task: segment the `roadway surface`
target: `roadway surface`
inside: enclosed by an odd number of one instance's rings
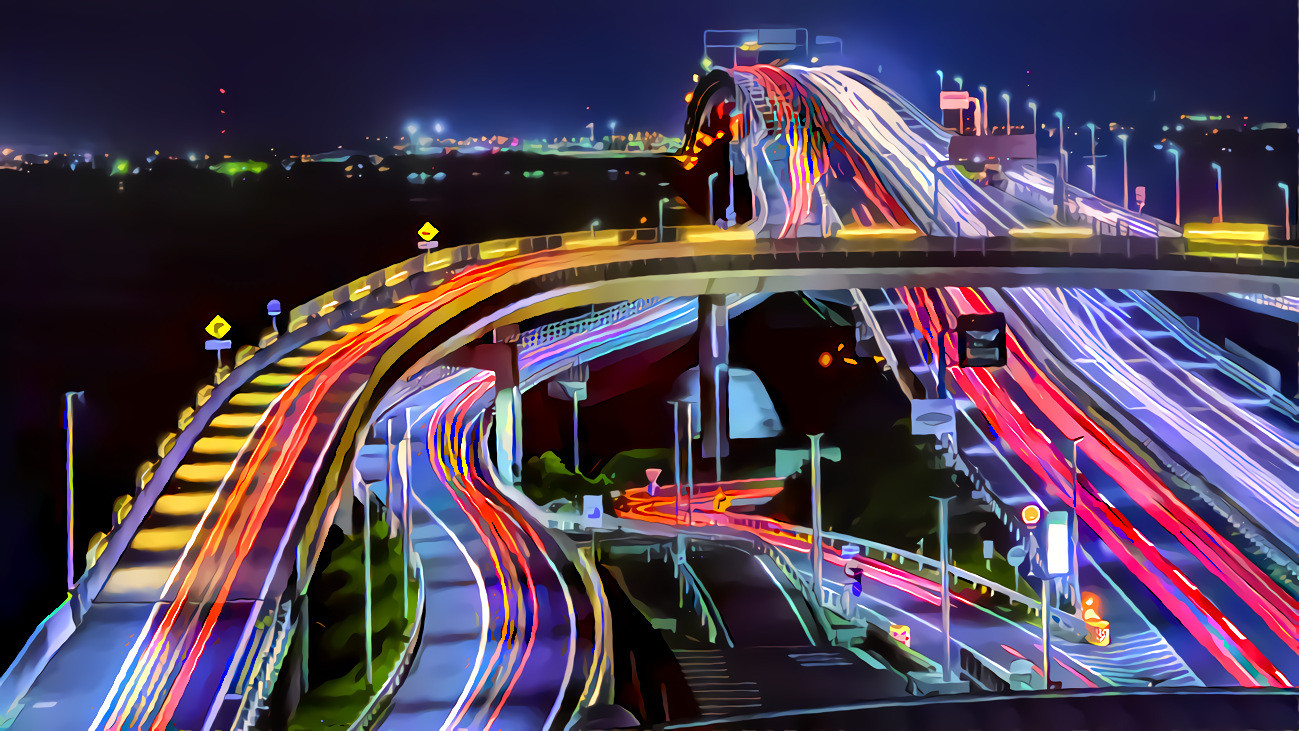
[[[1083,523],[1101,544],[1133,573],[1238,682],[1248,685],[1290,685],[1288,675],[1295,673],[1295,621],[1299,608],[1291,598],[1182,502],[1138,459],[1083,411],[1040,369],[1041,352],[1029,334],[1012,331],[1009,339],[1011,354],[1007,367],[996,369],[948,367],[953,390],[971,399],[1005,445],[1041,479],[1050,505],[1069,501],[1072,493],[1070,464],[1058,445],[1072,437],[1086,435],[1079,448],[1082,466],[1078,502]],[[938,333],[954,329],[956,314],[989,312],[991,308],[976,291],[953,288],[942,290],[915,290],[903,293],[915,327],[931,348],[937,347]],[[952,337],[946,337],[949,363],[958,362]]]

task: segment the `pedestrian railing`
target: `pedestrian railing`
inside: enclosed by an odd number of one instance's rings
[[[585,333],[605,327],[624,318],[640,313],[664,301],[664,298],[649,298],[622,302],[612,306],[584,315],[560,321],[529,330],[521,336],[520,342],[523,347],[530,348],[540,347],[574,335]]]

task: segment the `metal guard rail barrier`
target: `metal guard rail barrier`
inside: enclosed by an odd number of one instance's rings
[[[426,608],[426,596],[422,561],[417,554],[412,554],[412,565],[415,569],[415,577],[417,586],[416,621],[410,625],[410,633],[401,657],[381,686],[377,690],[357,720],[349,727],[349,731],[359,731],[370,728],[386,714],[390,707],[391,702],[400,688],[415,660],[423,631]]]
[[[255,671],[250,675],[242,692],[243,697],[231,727],[233,731],[249,731],[253,728],[271,693],[289,646],[288,638],[296,626],[296,621],[291,615],[291,602],[284,602],[277,605],[270,617],[272,622],[269,638],[262,638],[268,651],[263,654],[258,647],[255,663]]]

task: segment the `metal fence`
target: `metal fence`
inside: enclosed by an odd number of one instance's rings
[[[423,631],[426,606],[426,596],[422,563],[417,553],[411,555],[418,590],[415,612],[416,621],[410,624],[406,643],[401,657],[382,684],[378,688],[356,721],[349,727],[349,731],[359,731],[370,728],[386,714],[394,697],[400,688],[415,660],[420,637]]]
[[[238,679],[228,692],[241,694],[242,700],[231,725],[232,731],[249,731],[253,729],[262,711],[266,710],[268,700],[290,644],[290,638],[297,624],[291,612],[292,602],[284,602],[277,605],[273,613],[267,615],[270,622],[269,631],[258,634],[256,645],[250,647],[248,656],[250,660],[248,667],[251,672]]]

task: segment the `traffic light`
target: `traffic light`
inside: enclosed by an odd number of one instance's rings
[[[960,367],[979,367],[1004,366],[1007,361],[1007,344],[1005,314],[995,312],[986,314],[959,315],[957,326],[960,357]]]

